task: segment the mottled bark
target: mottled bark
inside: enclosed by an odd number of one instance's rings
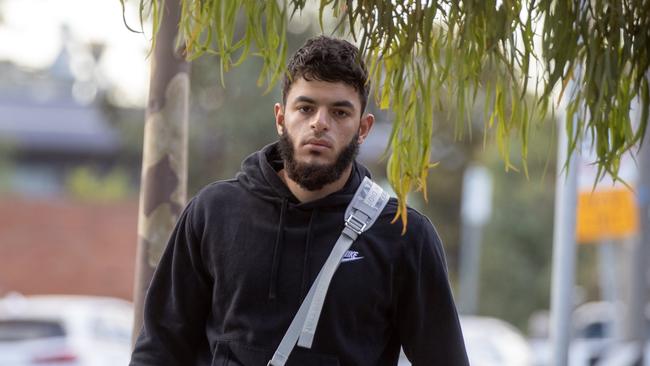
[[[138,243],[134,292],[135,311],[134,324],[134,339],[139,333],[142,323],[144,297],[154,271],[176,222],[186,202],[187,178],[187,140],[189,92],[189,63],[184,59],[183,50],[177,48],[178,23],[180,18],[180,0],[166,0],[164,4],[164,12],[153,52],[149,100],[146,113],[144,137],[140,200],[138,223]]]

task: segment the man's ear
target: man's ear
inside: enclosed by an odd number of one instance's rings
[[[282,104],[280,103],[275,103],[274,107],[275,123],[278,135],[282,135],[284,131],[284,108]]]
[[[369,113],[361,117],[360,121],[359,132],[359,138],[358,140],[359,144],[363,143],[366,138],[368,135],[374,123],[375,119],[374,115]]]

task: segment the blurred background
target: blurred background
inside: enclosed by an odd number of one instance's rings
[[[145,106],[149,82],[148,34],[137,34],[126,29],[119,0],[0,0],[0,365],[49,364],[117,365],[127,363],[130,344],[139,183]],[[521,171],[507,170],[490,131],[484,131],[483,106],[479,103],[462,138],[456,137],[454,104],[449,104],[435,116],[432,159],[441,163],[430,172],[427,204],[416,194],[408,202],[430,218],[443,238],[451,280],[461,313],[473,365],[548,365],[548,341],[557,131],[551,119],[532,129],[527,162],[529,178],[522,173],[521,150],[515,137],[509,147],[511,163]],[[205,55],[192,63],[190,126],[189,197],[213,180],[233,177],[245,156],[276,139],[272,109],[280,97],[278,86],[266,95],[256,84],[261,63],[253,57],[226,75],[222,86],[217,60]],[[577,247],[574,331],[570,365],[593,365],[603,361],[605,349],[616,340],[614,325],[626,296],[623,276],[625,243],[637,234],[629,233],[600,246],[594,238]],[[360,160],[370,168],[378,182],[385,182],[385,161],[382,157],[391,127],[391,115],[369,105],[378,119],[369,139],[361,149]],[[289,54],[299,47],[308,37],[319,32],[316,24],[296,19],[288,30]],[[47,337],[60,339],[26,361],[17,352],[22,340],[38,341]],[[126,22],[135,29],[141,28],[135,9],[127,3]],[[478,218],[462,212],[481,212]]]

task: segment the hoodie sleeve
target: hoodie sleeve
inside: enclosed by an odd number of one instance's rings
[[[210,353],[205,334],[205,325],[211,302],[211,290],[209,275],[202,264],[200,241],[194,234],[192,227],[192,209],[194,201],[191,201],[180,217],[172,233],[163,255],[154,274],[145,298],[143,326],[135,345],[131,360],[130,366],[179,366],[200,364]]]
[[[413,220],[413,230],[420,233],[416,236],[411,236],[412,241],[405,243],[401,274],[401,287],[399,291],[397,308],[398,330],[404,352],[414,366],[444,365],[449,366],[469,366],[458,317],[448,280],[445,256],[440,239],[433,226],[427,218],[421,216],[417,220]]]

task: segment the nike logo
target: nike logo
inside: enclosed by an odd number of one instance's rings
[[[363,256],[359,256],[359,252],[355,251],[352,251],[348,250],[344,255],[342,259],[341,258],[341,263],[345,262],[349,262],[359,260],[364,258]]]

